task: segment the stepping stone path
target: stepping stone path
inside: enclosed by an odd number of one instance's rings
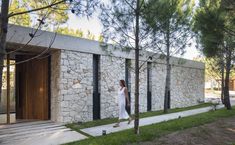
[[[27,122],[8,125],[0,125],[0,144],[3,145],[57,145],[71,142],[81,140],[87,138],[87,137],[75,131],[70,130],[72,129],[67,128],[62,124],[55,123],[51,121],[37,121],[33,122]]]

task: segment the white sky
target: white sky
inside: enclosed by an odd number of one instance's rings
[[[98,18],[98,14],[93,15],[89,20],[85,17],[79,17],[71,13],[69,13],[69,19],[66,25],[70,28],[76,29],[80,29],[84,32],[87,32],[88,30],[97,37],[98,36],[101,34],[102,29],[102,25]],[[182,57],[187,59],[191,59],[191,60],[196,57],[200,55],[200,53],[195,47],[196,42],[194,41],[193,40],[192,46],[188,48],[186,48],[186,52]]]
[[[76,29],[80,29],[84,32],[87,32],[88,30],[93,34],[97,36],[99,36],[101,33],[102,29],[102,25],[99,20],[97,15],[92,16],[94,17],[89,18],[89,20],[85,17],[80,17],[75,15],[71,13],[69,13],[69,19],[67,23],[67,26],[70,28]]]

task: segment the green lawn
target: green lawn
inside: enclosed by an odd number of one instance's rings
[[[67,145],[124,145],[130,143],[136,143],[144,141],[149,141],[154,139],[154,138],[162,136],[169,133],[189,128],[202,125],[208,123],[210,123],[217,120],[217,119],[235,116],[235,109],[231,110],[221,109],[216,111],[212,111],[188,117],[173,120],[147,126],[140,127],[140,135],[136,135],[133,133],[133,129],[126,130],[124,131],[111,134],[105,136],[97,137],[91,137],[88,139],[76,142],[70,143]]]
[[[117,118],[107,118],[109,119],[104,119],[88,122],[84,123],[77,125],[79,124],[67,124],[66,126],[70,128],[79,132],[81,132],[78,130],[85,128],[87,128],[97,126],[108,124],[114,123],[117,122]],[[168,113],[172,113],[177,112],[184,111],[192,109],[202,108],[203,107],[212,106],[212,103],[205,103],[201,104],[193,106],[182,108],[169,109]],[[163,111],[149,111],[151,112],[140,113],[140,118],[150,117],[153,116],[160,115],[164,114]]]

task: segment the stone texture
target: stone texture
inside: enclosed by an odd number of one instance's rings
[[[178,108],[190,106],[195,105],[197,105],[199,100],[204,100],[204,70],[187,67],[173,66],[172,65],[171,76],[171,108]],[[152,74],[153,72],[152,80],[153,78],[152,89],[152,106],[153,110],[161,110],[163,109],[164,99],[165,81],[166,77],[166,65],[162,64],[153,63],[153,69]]]
[[[146,63],[140,61],[139,63],[140,65],[144,64],[143,65],[140,70],[139,77],[139,111],[142,112],[146,112],[147,110],[147,63]],[[132,60],[131,63],[131,69],[132,67],[131,76],[131,84],[132,82],[131,89],[131,110],[132,114],[134,114],[135,104],[135,68],[135,60]]]
[[[92,62],[92,55],[83,53],[61,50],[60,54],[55,54],[54,58],[57,59],[52,59],[52,63],[56,65],[56,63],[60,65],[60,70],[55,70],[58,68],[55,67],[54,73],[52,77],[52,91],[55,87],[55,89],[52,94],[52,98],[57,98],[52,100],[52,109],[52,119],[56,121],[65,122],[74,122],[87,121],[92,120],[92,95],[93,91]]]
[[[152,110],[161,110],[163,109],[164,99],[165,82],[166,78],[166,66],[162,64],[152,63]]]
[[[171,107],[174,108],[185,107],[195,105],[197,105],[199,100],[204,100],[204,70],[185,67],[173,66],[172,68],[171,77],[172,75],[171,86],[171,96],[172,94],[171,101]]]
[[[51,112],[52,120],[60,122],[82,122],[91,121],[93,118],[93,61],[93,54],[83,53],[72,51],[62,50],[60,51],[55,51],[51,58],[52,71],[51,82]],[[118,99],[119,79],[125,79],[125,67],[129,67],[130,75],[129,77],[131,85],[130,89],[131,93],[131,113],[134,114],[134,105],[135,99],[134,95],[135,89],[135,77],[134,68],[135,62],[132,58],[130,65],[125,63],[125,58],[116,57],[108,55],[100,55],[100,67],[99,78],[100,76],[99,88],[101,96],[100,105],[101,118],[107,118],[118,117]],[[174,108],[190,106],[198,104],[198,100],[204,100],[204,69],[189,67],[186,65],[173,65],[171,75],[171,108]],[[152,99],[152,110],[162,110],[164,102],[164,95],[166,72],[166,65],[158,62],[152,62],[151,73],[152,87],[151,85]],[[140,108],[140,112],[147,112],[147,63],[142,61],[140,61],[140,65],[143,65],[140,71],[140,96],[139,102]]]
[[[107,56],[101,56],[100,60],[100,64],[101,86],[101,118],[107,118],[114,117],[118,117],[118,91],[120,87],[119,84],[119,80],[124,79],[125,81],[125,60],[126,59],[122,58]]]

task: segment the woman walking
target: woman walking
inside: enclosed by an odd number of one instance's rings
[[[127,86],[126,88],[125,82],[124,80],[120,80],[119,85],[120,83],[120,88],[118,93],[119,105],[119,118],[117,124],[114,125],[114,127],[119,127],[120,121],[123,119],[129,119],[128,124],[130,124],[132,120],[132,119],[128,114],[125,108],[126,102],[127,100],[127,104],[129,108],[130,106],[130,102],[129,100]]]

